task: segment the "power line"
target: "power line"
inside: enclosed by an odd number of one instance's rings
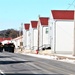
[[[72,6],[75,1],[75,0],[72,1],[74,2],[71,3],[67,9],[67,10]]]

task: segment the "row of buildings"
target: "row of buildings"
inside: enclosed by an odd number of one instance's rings
[[[75,45],[74,47],[75,43],[75,37],[74,39],[75,35],[75,25],[74,27],[75,22],[74,17],[75,19],[74,15],[74,11],[72,10],[51,10],[50,15],[49,17],[43,17],[39,16],[37,21],[35,20],[31,20],[30,23],[25,23],[23,26],[23,35],[20,37],[13,39],[12,38],[12,43],[15,39],[16,42],[14,42],[16,46],[16,49],[20,44],[20,42],[23,42],[23,46],[25,50],[49,50],[53,53],[69,54],[74,55],[75,55]],[[17,40],[20,39],[20,41]]]
[[[72,10],[51,10],[50,16],[48,17],[43,17],[39,16],[37,21],[35,20],[30,21],[30,23],[26,23],[24,24],[23,37],[23,45],[26,51],[27,50],[39,50],[37,49],[41,50],[46,49],[46,50],[48,49],[52,51],[52,53],[57,53],[70,54],[74,54],[75,51],[74,48],[75,43],[74,45],[74,38],[75,40],[74,35],[75,35],[74,32],[74,11]]]

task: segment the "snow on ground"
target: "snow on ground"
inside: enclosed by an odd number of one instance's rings
[[[43,55],[37,54],[32,54],[28,53],[30,54],[24,54],[27,55],[37,57],[39,58],[50,59],[59,61],[64,62],[75,64],[75,60],[67,58],[65,59],[60,59],[56,56]],[[72,55],[68,55],[66,56],[71,57],[75,58],[75,57],[71,56]],[[65,55],[64,54],[64,56],[65,56]]]
[[[70,63],[75,64],[75,60],[67,59],[61,59],[63,60],[58,60],[60,61]]]

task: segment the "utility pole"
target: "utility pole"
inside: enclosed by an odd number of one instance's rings
[[[22,37],[23,27],[23,23],[21,23],[20,35],[21,39],[20,43],[21,51],[22,51],[23,44]]]
[[[38,42],[37,46],[38,48],[37,53],[38,55],[39,47],[39,38],[40,28],[39,30],[40,26],[39,21],[38,19],[38,25],[37,24],[38,28],[38,39],[37,44]],[[41,16],[39,14],[38,18]]]

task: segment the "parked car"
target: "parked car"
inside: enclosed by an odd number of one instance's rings
[[[15,46],[14,43],[9,43],[8,46],[8,51],[14,53]]]
[[[4,50],[10,52],[14,53],[15,46],[14,43],[10,43],[8,44],[4,44]]]
[[[3,45],[0,41],[0,52],[4,52],[3,51],[4,46]]]
[[[4,44],[4,50],[7,51],[8,51],[8,44]]]

